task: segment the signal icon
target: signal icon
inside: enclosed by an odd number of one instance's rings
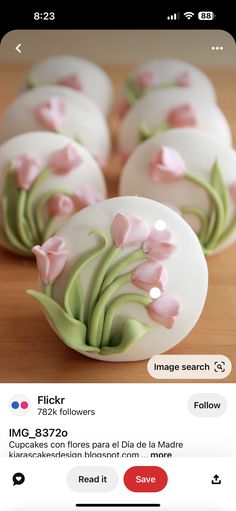
[[[179,12],[177,13],[172,14],[168,16],[167,15],[167,20],[173,20],[171,21],[178,20],[180,18],[180,14]]]
[[[194,13],[192,12],[185,12],[184,15],[188,20],[192,18],[194,15]]]

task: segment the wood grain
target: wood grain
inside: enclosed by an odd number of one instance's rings
[[[37,273],[34,261],[15,256],[0,248],[0,279],[1,283],[0,304],[0,382],[99,382],[103,383],[132,382],[156,382],[148,374],[146,369],[147,361],[131,363],[112,363],[95,361],[80,355],[66,347],[51,330],[36,302],[26,295],[25,290],[36,286]],[[209,269],[209,292],[205,308],[199,321],[191,333],[177,346],[168,352],[173,354],[216,353],[227,355],[231,360],[233,365],[231,376],[221,382],[236,382],[236,244],[224,252],[208,259]],[[232,70],[210,70],[208,74],[216,88],[220,105],[231,125],[232,130],[236,135],[236,117],[235,92],[236,72]],[[1,69],[1,89],[0,110],[1,114],[17,92],[22,77],[27,67],[4,65]],[[114,155],[106,174],[110,196],[116,195],[120,169]],[[107,68],[117,90],[129,70],[128,68]],[[111,130],[114,138],[116,128],[116,119],[111,120]]]

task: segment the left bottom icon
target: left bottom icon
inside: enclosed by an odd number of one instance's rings
[[[18,485],[22,485],[25,481],[25,477],[23,473],[18,472],[14,474],[12,478],[13,482],[13,486]]]

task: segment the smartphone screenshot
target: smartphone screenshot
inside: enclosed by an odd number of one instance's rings
[[[236,125],[236,57],[234,36],[221,21],[221,12],[216,10],[186,10],[166,8],[150,25],[102,21],[100,27],[89,23],[81,26],[78,12],[71,7],[71,14],[64,17],[61,10],[26,10],[26,17],[14,22],[7,18],[0,45],[0,395],[0,511],[63,511],[88,510],[235,511],[236,442],[235,437],[236,411],[236,156],[235,147]]]

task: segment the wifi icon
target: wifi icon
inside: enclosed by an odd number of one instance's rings
[[[184,15],[187,19],[191,19],[194,15],[194,13],[192,12],[185,12]]]

